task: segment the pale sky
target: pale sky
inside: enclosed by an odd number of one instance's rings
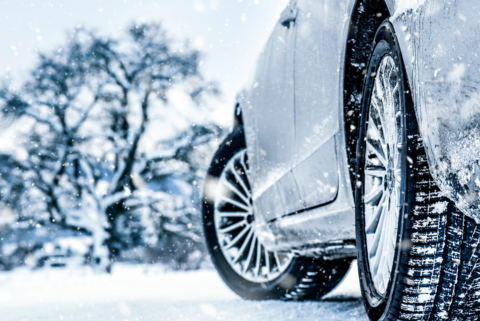
[[[17,79],[21,79],[22,75],[34,66],[37,51],[48,51],[62,44],[65,40],[66,31],[80,25],[96,29],[106,35],[116,35],[133,21],[162,21],[172,36],[192,39],[195,47],[202,50],[205,54],[204,71],[207,77],[218,81],[224,93],[223,98],[217,102],[220,106],[214,116],[215,120],[226,125],[231,124],[233,104],[236,91],[240,89],[250,73],[257,57],[280,14],[289,0],[182,0],[164,1],[112,0],[66,0],[38,1],[7,0],[0,3],[0,70],[1,77],[8,71]]]

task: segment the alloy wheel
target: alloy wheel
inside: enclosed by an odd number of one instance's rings
[[[390,278],[395,255],[399,220],[404,192],[405,178],[402,174],[405,163],[404,157],[402,152],[404,143],[404,124],[399,83],[400,79],[395,62],[391,56],[385,55],[382,59],[376,74],[370,103],[367,126],[366,139],[365,170],[365,192],[364,196],[365,212],[365,230],[367,242],[367,249],[370,272],[376,290],[381,294],[385,294]]]
[[[248,281],[256,283],[269,282],[281,275],[289,266],[293,258],[293,254],[268,251],[261,243],[256,232],[256,227],[251,188],[248,178],[248,160],[246,151],[242,150],[229,160],[219,178],[215,197],[214,212],[215,227],[220,247],[226,260],[236,273]]]

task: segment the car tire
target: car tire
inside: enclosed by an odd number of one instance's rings
[[[220,208],[216,199],[220,197],[218,192],[222,182],[222,177],[227,177],[225,173],[230,166],[237,166],[238,162],[231,165],[239,155],[245,155],[246,147],[243,128],[239,127],[230,134],[223,142],[214,156],[208,171],[204,190],[203,207],[203,223],[206,243],[212,262],[220,276],[229,288],[244,299],[255,300],[277,299],[292,300],[313,300],[318,299],[333,289],[344,277],[350,266],[350,260],[338,260],[326,261],[318,259],[290,255],[288,266],[284,266],[280,273],[276,273],[273,278],[266,278],[252,279],[255,267],[252,259],[247,262],[249,256],[245,253],[241,263],[233,263],[227,251],[223,249],[221,243],[225,243],[223,236],[219,232],[219,224],[227,224],[220,226],[225,230],[237,222],[223,222],[215,217],[221,213],[215,208]],[[260,248],[259,241],[253,235],[245,248]],[[242,183],[238,180],[243,179],[232,175],[235,179],[229,181],[239,192],[242,188]],[[243,185],[249,187],[248,178],[245,174],[245,180]],[[267,251],[261,246],[262,256],[265,264],[264,255]],[[251,197],[240,205],[244,206],[251,201]],[[241,202],[243,197],[236,197],[235,202]],[[241,208],[232,208],[230,203],[230,211],[237,211]],[[230,193],[232,199],[235,193]],[[249,164],[247,159],[244,164]],[[253,214],[251,220],[255,219]],[[232,237],[226,241],[236,238]],[[253,257],[258,252],[254,252]]]
[[[355,191],[356,225],[359,275],[365,307],[370,320],[473,320],[480,315],[480,274],[479,267],[480,249],[479,245],[480,231],[474,221],[458,210],[452,201],[444,197],[430,172],[425,149],[420,133],[399,46],[392,25],[385,21],[377,31],[365,79],[357,151],[357,179]],[[399,107],[398,112],[391,113],[388,100],[380,97],[383,93],[392,92],[398,83],[398,99],[392,95],[391,104]],[[395,139],[385,148],[379,148],[374,138],[393,136],[402,138],[400,146]],[[398,201],[379,202],[374,193],[383,188],[382,195],[399,195]],[[389,238],[380,246],[381,232],[392,231],[393,221],[396,225],[396,233]],[[375,164],[382,164],[381,153],[388,155],[384,162],[389,164],[385,174],[380,174],[381,165],[376,169]],[[398,172],[387,158],[397,154],[401,167]],[[382,80],[387,73],[386,63],[394,64],[386,80]],[[399,130],[392,131],[388,124],[398,124],[403,123]],[[383,107],[382,126],[378,125],[380,116]],[[387,226],[387,219],[381,221],[381,217],[388,217],[391,222]],[[398,208],[390,211],[384,216],[384,209]],[[376,215],[375,209],[381,209],[382,214]],[[381,259],[375,259],[381,249]],[[388,120],[388,116],[397,118]],[[402,173],[398,180],[396,175]],[[400,204],[395,207],[389,204]]]

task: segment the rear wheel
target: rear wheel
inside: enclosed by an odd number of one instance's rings
[[[243,131],[241,127],[229,135],[220,146],[212,161],[208,174],[204,191],[203,218],[207,247],[211,256],[212,261],[223,280],[231,289],[243,298],[255,300],[266,299],[287,299],[298,300],[317,299],[330,291],[343,279],[350,265],[350,261],[341,260],[335,261],[324,261],[317,259],[297,257],[290,253],[271,251],[265,248],[256,233],[255,217],[251,192],[251,187],[248,177],[249,168]]]
[[[367,70],[362,106],[362,115],[357,150],[356,215],[358,263],[363,299],[370,320],[458,320],[475,319],[480,314],[480,285],[478,281],[480,251],[479,242],[480,232],[474,222],[463,215],[450,200],[444,197],[430,174],[424,146],[418,130],[418,126],[400,52],[391,25],[384,22],[375,36],[375,46]]]

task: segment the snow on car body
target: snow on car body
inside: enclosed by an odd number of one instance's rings
[[[389,7],[396,8],[393,21],[404,59],[407,72],[413,93],[415,106],[422,136],[425,141],[431,170],[441,188],[456,204],[464,213],[480,222],[480,103],[480,60],[476,35],[480,35],[480,26],[478,22],[478,13],[480,9],[480,2],[464,0],[452,2],[445,1],[405,1],[412,5],[405,5],[400,1],[389,3]]]

